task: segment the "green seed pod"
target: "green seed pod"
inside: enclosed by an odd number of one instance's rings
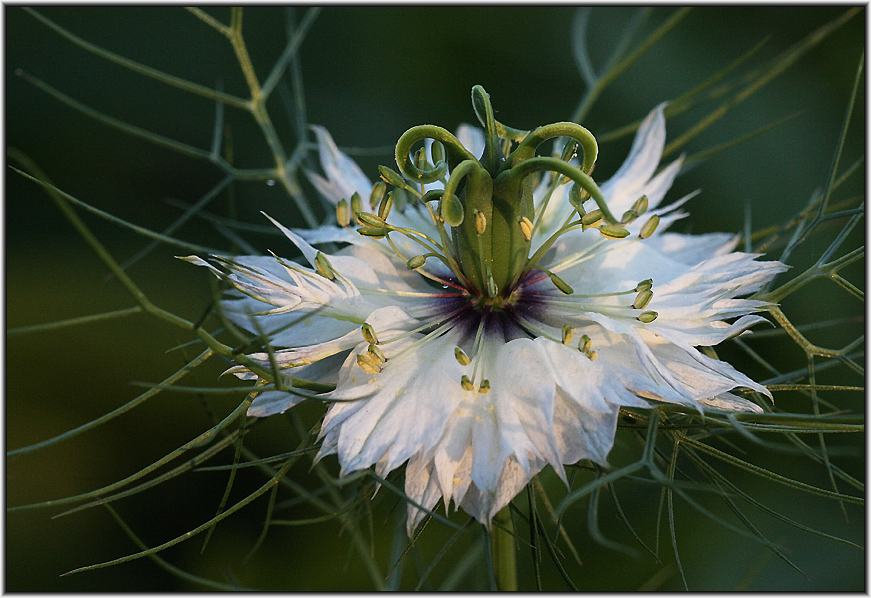
[[[411,258],[407,261],[406,265],[409,270],[415,270],[421,267],[425,264],[426,259],[423,255],[419,255]]]

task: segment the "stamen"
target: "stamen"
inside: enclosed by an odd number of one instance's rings
[[[372,214],[360,211],[355,213],[358,221],[365,225],[372,227],[385,227],[386,223],[384,219],[379,216]]]
[[[348,227],[350,223],[351,215],[349,205],[346,199],[341,199],[337,205],[336,210],[336,214],[338,225],[342,227]]]
[[[375,359],[382,364],[388,360],[382,351],[378,346],[374,344],[370,344],[368,347],[368,353]]]
[[[657,317],[658,313],[654,311],[646,311],[637,317],[638,320],[644,323],[650,323],[654,321]]]
[[[468,356],[460,347],[456,347],[454,351],[455,357],[459,364],[465,367],[471,363],[471,359]]]
[[[411,258],[406,262],[407,270],[416,270],[424,265],[426,260],[426,256],[422,255],[418,255]]]
[[[365,227],[361,227],[356,231],[361,235],[374,238],[382,238],[388,235],[389,230],[385,228]]]
[[[658,215],[653,215],[643,226],[639,234],[640,238],[644,239],[648,238],[652,236],[658,226],[660,219]]]
[[[353,214],[357,214],[363,211],[363,205],[362,200],[359,193],[355,192],[352,196],[350,204],[351,211]],[[360,224],[359,219],[356,223]]]
[[[358,354],[356,359],[357,363],[365,373],[373,375],[380,373],[382,370],[381,366],[368,354]]]
[[[638,218],[639,214],[632,209],[625,211],[621,219],[621,224],[625,225],[629,224]]]
[[[474,385],[470,379],[467,375],[463,375],[461,379],[461,384],[464,390],[469,391],[474,391]]]
[[[374,211],[376,207],[382,199],[386,191],[386,183],[383,181],[378,181],[373,187],[369,197],[370,208]]]
[[[638,283],[634,291],[641,291],[651,289],[653,282],[651,278],[648,278]]]
[[[597,209],[585,214],[581,218],[581,224],[587,227],[593,226],[600,221],[603,217],[601,209]]]
[[[524,237],[527,242],[531,241],[533,229],[532,222],[528,218],[524,216],[519,218],[518,223],[521,231]]]
[[[643,215],[647,211],[649,203],[646,195],[642,195],[633,205],[631,209],[634,212],[639,216]]]
[[[586,356],[591,360],[589,361],[594,361],[597,359],[597,355],[598,356],[596,351],[592,351],[586,354]]]
[[[484,234],[486,232],[487,222],[486,215],[478,210],[474,211],[476,231],[479,236]]]
[[[605,224],[597,228],[604,237],[612,239],[620,239],[629,236],[630,232],[620,225],[615,225]]]
[[[573,339],[573,331],[570,325],[564,325],[562,329],[562,344],[567,346],[570,345]]]
[[[579,351],[583,353],[587,353],[590,351],[592,344],[592,339],[587,335],[585,334],[580,337],[578,344]]]
[[[336,280],[336,274],[334,270],[326,257],[322,252],[318,252],[315,259],[315,264],[318,274],[331,281]]]
[[[480,384],[478,392],[481,394],[485,394],[489,393],[491,388],[489,380],[485,379]]]
[[[394,193],[390,192],[383,197],[378,207],[378,215],[381,219],[386,220],[389,214],[394,203]]]
[[[644,309],[652,298],[653,294],[650,289],[645,289],[638,293],[633,304],[633,308],[638,309]]]
[[[362,327],[362,334],[364,338],[368,343],[376,345],[379,344],[378,339],[373,327],[368,323],[364,323]]]

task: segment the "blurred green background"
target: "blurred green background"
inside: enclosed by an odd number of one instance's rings
[[[471,120],[470,87],[481,83],[490,94],[500,121],[521,129],[569,118],[584,89],[571,53],[574,7],[395,7],[326,7],[299,49],[307,121],[328,127],[341,147],[386,147],[410,126],[427,122],[451,128]],[[137,224],[160,231],[222,178],[217,168],[132,137],[85,117],[15,76],[19,68],[93,108],[132,124],[204,149],[210,148],[215,110],[211,102],[162,85],[81,50],[17,7],[6,6],[6,142],[38,163],[57,186],[88,203]],[[801,110],[799,118],[695,167],[678,179],[672,198],[700,187],[703,193],[689,204],[692,217],[674,229],[693,232],[742,230],[745,203],[751,203],[754,229],[780,223],[800,209],[827,177],[865,37],[864,11],[840,28],[785,73],[690,143],[688,153],[698,152]],[[6,449],[29,445],[85,423],[139,395],[131,380],[159,382],[196,353],[166,350],[190,339],[155,319],[137,315],[109,322],[6,339]],[[603,94],[584,125],[598,135],[643,117],[657,103],[677,97],[769,36],[751,65],[759,64],[844,12],[846,7],[730,7],[698,7]],[[6,325],[11,328],[130,307],[135,305],[38,186],[6,171]],[[200,399],[164,393],[126,416],[79,438],[7,462],[7,507],[86,492],[130,475],[211,425]],[[195,589],[144,560],[69,577],[58,577],[72,568],[122,556],[136,549],[105,511],[96,509],[53,520],[63,507],[11,513],[6,518],[6,591],[153,591]],[[690,589],[859,590],[865,586],[863,552],[776,523],[755,512],[755,520],[809,576],[807,580],[758,545],[725,531],[684,505],[676,526]],[[246,564],[242,560],[258,536],[266,507],[263,499],[221,524],[204,555],[201,537],[166,552],[167,561],[200,575],[271,589],[341,590],[371,587],[336,524],[272,530],[260,551]],[[39,11],[86,40],[157,69],[244,97],[247,91],[228,41],[179,7],[43,7]],[[226,481],[225,473],[194,473],[116,505],[120,514],[151,545],[166,541],[213,516]],[[161,247],[128,270],[156,305],[195,320],[210,298],[206,275],[172,258],[181,250]],[[574,576],[587,590],[632,590],[661,574],[658,589],[681,588],[674,567],[662,570],[649,556],[634,560],[595,545],[586,535],[582,508],[572,531],[584,564]],[[864,532],[863,511],[848,507],[849,523],[835,503],[738,476],[760,498],[807,524],[861,543]],[[243,32],[258,76],[263,79],[286,43],[284,8],[246,9]],[[279,186],[236,184],[231,191],[241,220],[262,224],[261,209],[287,224],[303,224]],[[864,314],[859,302],[821,283],[784,307],[797,323]],[[249,115],[227,108],[235,165],[266,168],[272,159]],[[637,7],[594,9],[589,37],[594,64],[601,64]],[[147,244],[143,238],[88,215],[83,218],[116,259],[124,260]],[[804,460],[757,454],[758,462],[826,488],[827,478]],[[250,441],[262,453],[287,451],[288,423],[268,421]],[[623,499],[648,539],[653,535],[658,491]],[[864,96],[861,89],[842,164],[851,164],[863,152]],[[205,223],[191,221],[175,236],[219,248],[230,244]],[[596,174],[603,181],[625,158],[629,138],[603,146]],[[288,152],[296,145],[296,134],[277,93],[269,106]],[[803,353],[788,345],[768,347],[774,363],[785,370],[803,366]],[[382,500],[375,521],[385,542],[394,534],[390,500]],[[716,103],[669,121],[670,140],[689,127]],[[197,370],[190,384],[214,385],[222,367],[216,362]],[[434,525],[425,534],[424,554],[434,555],[447,532]],[[649,33],[676,9],[654,8],[641,33]],[[392,160],[387,152],[357,160],[369,173]],[[604,514],[612,538],[632,542],[612,513]],[[840,347],[856,334],[832,331],[817,341]],[[272,236],[248,238],[263,249],[287,250]],[[252,473],[240,475],[239,490],[256,488],[264,479]],[[840,197],[863,193],[864,178],[857,175]],[[847,459],[839,464],[863,480],[864,463]],[[235,399],[215,399],[210,406],[226,414]],[[864,289],[863,267],[849,270],[850,280]],[[521,577],[529,574],[528,553],[520,552]],[[552,569],[545,569],[554,590],[564,588]],[[228,24],[228,7],[208,11]],[[842,446],[861,449],[862,437],[841,441]],[[856,393],[838,399],[860,410]],[[384,567],[388,549],[381,542],[376,555]],[[825,246],[808,243],[808,260]],[[226,194],[214,202],[216,212],[226,207]],[[672,560],[666,534],[660,551]],[[474,587],[475,573],[457,589]]]

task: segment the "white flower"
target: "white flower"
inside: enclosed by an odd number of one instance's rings
[[[613,444],[620,406],[645,408],[658,401],[729,410],[760,411],[757,405],[728,392],[739,386],[769,395],[767,390],[727,364],[700,353],[696,347],[715,345],[760,321],[761,302],[736,297],[752,293],[785,268],[780,262],[757,262],[758,255],[734,252],[736,237],[726,234],[688,235],[664,232],[688,196],[666,207],[659,207],[680,167],[680,159],[656,173],[666,137],[662,105],[644,119],[625,164],[598,190],[585,171],[562,160],[513,155],[492,154],[495,132],[464,127],[458,139],[435,127],[416,128],[403,135],[400,170],[423,184],[423,191],[439,190],[441,216],[456,227],[445,227],[428,204],[391,210],[385,222],[370,213],[359,230],[331,226],[296,233],[275,223],[302,253],[309,267],[273,257],[248,256],[219,262],[227,272],[197,258],[188,258],[227,279],[241,292],[222,304],[233,323],[264,336],[273,352],[250,355],[269,372],[277,364],[288,387],[305,380],[336,387],[320,396],[331,402],[322,425],[319,457],[336,453],[343,474],[373,466],[381,477],[405,463],[405,493],[424,510],[452,502],[486,525],[548,463],[565,480],[564,465],[587,459],[604,466]],[[312,173],[313,184],[335,204],[356,192],[367,203],[373,185],[351,159],[338,150],[325,129],[316,128],[324,177]],[[408,165],[409,142],[433,136],[443,142],[452,171],[432,174],[435,149],[426,141],[427,173]],[[260,417],[282,412],[304,398],[271,389],[260,394],[248,413]],[[585,166],[592,148],[580,127],[562,123],[535,131],[543,138],[567,135],[583,142]],[[578,183],[571,203],[572,186],[546,172],[533,192],[531,171],[557,170]],[[584,226],[597,206],[626,217]],[[426,513],[409,504],[407,529],[411,533]],[[311,245],[330,242],[349,244],[333,254],[321,253]],[[256,374],[241,365],[232,372],[256,380]],[[594,194],[578,212],[578,192]]]

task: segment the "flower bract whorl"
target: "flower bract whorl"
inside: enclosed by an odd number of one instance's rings
[[[487,94],[476,86],[472,103],[483,129],[463,125],[456,135],[436,126],[413,127],[400,138],[396,148],[396,170],[384,166],[375,186],[322,128],[315,128],[324,175],[309,173],[314,186],[337,207],[337,225],[293,231],[276,224],[303,255],[302,265],[272,255],[193,261],[232,283],[236,289],[221,306],[235,324],[264,337],[272,351],[248,355],[249,362],[230,371],[243,378],[271,377],[282,389],[263,391],[248,412],[259,417],[282,412],[310,395],[330,401],[322,426],[319,458],[336,453],[343,474],[373,466],[380,477],[405,464],[409,534],[441,498],[447,508],[451,501],[486,525],[548,463],[564,481],[564,465],[588,459],[605,467],[614,441],[619,409],[668,402],[726,410],[761,411],[756,404],[729,392],[740,387],[769,395],[767,390],[724,362],[706,356],[696,348],[715,345],[761,320],[762,302],[746,298],[786,267],[735,250],[737,239],[728,234],[689,235],[667,232],[689,196],[661,205],[681,165],[680,159],[657,171],[665,142],[664,106],[656,107],[641,124],[626,162],[601,186],[590,176],[599,148],[590,132],[574,123],[559,123],[524,132],[496,122]],[[538,146],[555,136],[569,139],[559,157],[537,157]],[[345,247],[329,255],[313,246],[340,242]]]

